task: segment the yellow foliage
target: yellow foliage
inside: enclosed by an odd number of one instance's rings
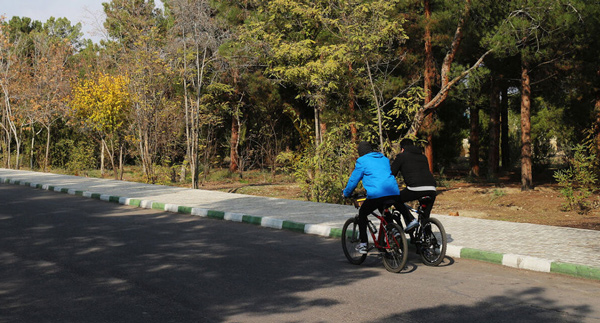
[[[108,134],[113,133],[121,128],[126,121],[127,114],[132,105],[131,96],[128,90],[129,79],[125,76],[113,76],[100,73],[93,78],[84,80],[73,87],[70,104],[71,113],[74,118],[82,122],[87,126],[97,131]]]

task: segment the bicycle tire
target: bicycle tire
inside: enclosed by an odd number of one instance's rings
[[[408,253],[408,246],[406,238],[401,227],[394,223],[390,223],[387,227],[386,231],[387,239],[389,242],[390,248],[385,250],[383,253],[383,263],[386,270],[396,273],[400,272],[406,265]]]
[[[416,247],[420,248],[419,253],[424,264],[430,266],[438,266],[443,260],[446,254],[447,242],[447,237],[443,226],[440,221],[435,218],[430,218],[422,223],[420,245]]]
[[[347,220],[343,226],[341,240],[344,253],[349,262],[356,265],[363,263],[367,256],[366,254],[362,254],[357,251],[356,248],[360,242],[359,233],[358,221],[356,217]]]

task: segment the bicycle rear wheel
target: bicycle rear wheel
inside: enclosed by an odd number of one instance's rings
[[[343,226],[341,239],[342,245],[343,250],[346,257],[350,263],[357,265],[361,264],[366,258],[367,254],[360,254],[356,249],[356,248],[360,242],[358,221],[356,217],[347,220]]]
[[[386,270],[396,273],[400,272],[405,266],[407,259],[407,254],[408,246],[406,238],[401,227],[394,223],[392,223],[387,226],[386,234],[390,247],[383,252],[383,263]]]
[[[445,256],[447,245],[447,239],[444,227],[443,226],[440,221],[435,218],[430,218],[424,222],[422,228],[421,227],[422,236],[419,253],[420,253],[423,263],[430,266],[438,266],[443,260]]]

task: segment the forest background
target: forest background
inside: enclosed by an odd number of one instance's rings
[[[439,184],[438,211],[469,216],[600,229],[598,185],[600,138],[600,3],[581,0],[522,0],[500,1],[466,0],[163,0],[164,10],[155,8],[153,0],[114,0],[104,3],[106,39],[96,43],[82,37],[81,26],[63,18],[50,18],[46,23],[19,16],[0,19],[1,161],[3,167],[139,180],[151,183],[237,191],[243,186],[261,187],[262,191],[250,193],[343,204],[341,192],[355,164],[357,141],[368,140],[391,159],[398,153],[398,140],[410,136],[422,145]]]

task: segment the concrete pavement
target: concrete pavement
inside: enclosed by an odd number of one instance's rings
[[[19,171],[0,168],[0,183],[18,185],[82,196],[133,206],[248,223],[276,229],[283,229],[334,238],[340,237],[342,224],[350,217],[356,214],[354,207],[350,206],[252,196],[248,195],[147,184],[140,183],[26,171]],[[448,236],[447,256],[454,258],[470,258],[522,269],[565,274],[583,278],[600,280],[600,231],[498,221],[432,214],[443,223]]]

